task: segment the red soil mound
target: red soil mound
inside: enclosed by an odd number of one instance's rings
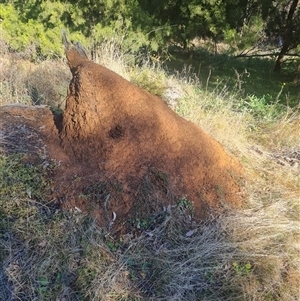
[[[189,204],[188,200],[194,204],[195,218],[205,218],[210,212],[230,206],[241,206],[241,197],[239,181],[241,177],[241,165],[223,151],[221,145],[206,134],[197,126],[185,120],[172,111],[162,100],[139,88],[113,72],[88,60],[84,52],[68,44],[66,50],[68,61],[73,77],[69,87],[67,100],[62,123],[55,127],[53,116],[49,109],[45,107],[7,106],[0,108],[1,146],[6,151],[28,153],[33,162],[39,155],[59,161],[60,165],[55,174],[52,200],[58,200],[65,208],[76,207],[83,211],[91,211],[102,225],[111,226],[112,216],[117,217],[114,223],[115,229],[125,228],[133,221],[146,219],[150,215],[161,212],[162,208],[179,202]]]
[[[222,149],[221,145],[202,131],[199,127],[177,115],[160,99],[143,90],[106,68],[90,61],[73,47],[67,47],[66,52],[73,79],[70,83],[60,136],[63,148],[75,164],[79,163],[82,168],[81,175],[91,183],[83,195],[94,195],[94,203],[98,197],[100,204],[96,206],[101,213],[115,212],[118,218],[136,212],[138,207],[155,209],[160,204],[167,205],[185,197],[194,203],[196,217],[201,218],[207,215],[211,208],[219,208],[226,204],[240,206],[241,202],[239,180],[241,173],[241,166]],[[77,206],[85,207],[91,205],[82,198],[80,202],[73,200]]]

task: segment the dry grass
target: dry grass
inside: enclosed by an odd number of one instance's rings
[[[282,215],[278,209],[285,203],[283,202],[269,207],[252,209],[233,214],[228,214],[195,226],[190,226],[178,224],[178,216],[169,218],[168,222],[151,233],[147,233],[139,241],[138,247],[140,251],[131,255],[133,259],[142,266],[146,262],[150,268],[146,277],[140,281],[141,287],[147,290],[154,300],[296,300],[298,291],[299,263],[296,259],[297,249],[294,243],[282,236],[286,235],[290,238],[297,236],[299,224]],[[274,225],[274,217],[280,217],[280,222]],[[186,236],[193,231],[191,238]]]
[[[198,124],[221,143],[228,151],[237,156],[244,166],[248,176],[247,191],[249,196],[247,209],[227,214],[221,218],[221,224],[229,235],[226,240],[227,247],[232,244],[233,249],[228,255],[226,250],[221,253],[229,258],[237,256],[242,264],[249,263],[253,268],[247,277],[237,277],[229,276],[229,283],[234,283],[235,288],[242,288],[236,297],[237,300],[300,300],[299,286],[300,282],[300,260],[299,256],[300,246],[300,177],[300,119],[299,108],[287,109],[272,120],[261,121],[244,111],[239,112],[235,110],[235,95],[224,95],[225,89],[221,90],[221,94],[209,94],[205,92],[197,91],[189,86],[187,96],[180,101],[177,110],[180,114]],[[225,294],[220,300],[234,300],[235,298],[231,293],[227,299]]]
[[[45,104],[55,109],[59,108],[63,109],[65,105],[65,100],[67,93],[67,88],[71,79],[71,73],[66,63],[62,60],[58,60],[54,61],[45,61],[38,64],[36,68],[31,72],[27,78],[26,85],[28,88],[32,101],[36,105]]]
[[[21,58],[13,54],[7,54],[0,58],[0,67],[1,71],[0,78],[0,105],[15,103],[30,105],[35,105],[44,104],[49,106],[54,109],[60,108],[63,109],[68,85],[71,78],[71,74],[66,64],[63,60],[49,61],[45,61],[35,64]]]
[[[131,68],[130,73],[130,81],[134,83],[140,87],[146,90],[152,94],[157,96],[163,98],[168,86],[168,79],[165,72],[160,65],[151,61],[152,60],[148,59],[143,61],[142,66],[138,68]]]
[[[248,194],[247,207],[238,211],[229,211],[201,223],[196,223],[190,219],[185,207],[165,208],[164,219],[153,228],[145,231],[139,237],[129,234],[119,239],[114,238],[96,225],[95,221],[79,212],[62,212],[48,198],[47,189],[41,191],[38,198],[32,200],[25,191],[19,191],[20,183],[27,183],[29,171],[19,164],[18,185],[7,192],[0,184],[0,202],[0,258],[2,265],[0,272],[0,300],[182,300],[193,301],[197,300],[290,301],[300,300],[299,290],[300,272],[300,218],[299,185],[300,163],[299,111],[288,109],[272,119],[260,120],[246,110],[238,109],[239,95],[228,91],[225,83],[220,85],[213,93],[209,93],[197,79],[186,70],[182,75],[169,77],[158,67],[145,68],[140,72],[127,65],[125,57],[108,44],[97,55],[98,62],[110,67],[115,64],[113,69],[125,77],[134,79],[137,83],[158,91],[163,96],[170,88],[173,92],[171,105],[180,115],[198,124],[218,141],[244,165],[247,178],[246,189]],[[1,76],[1,103],[33,101],[26,84],[37,87],[38,95],[46,95],[50,105],[53,99],[57,105],[63,98],[63,82],[69,76],[65,70],[61,73],[61,62],[45,62],[37,66],[22,61],[15,65],[9,61],[1,61],[5,71]],[[12,168],[15,159],[1,154],[0,179],[4,184],[8,173],[12,173],[11,179],[17,176]],[[54,84],[45,88],[44,78]],[[147,84],[145,75],[149,74],[151,80]],[[4,143],[5,137],[0,133],[0,142]],[[19,97],[23,92],[30,97]],[[11,191],[18,192],[10,196]]]
[[[113,38],[108,41],[103,42],[98,44],[96,48],[92,49],[93,57],[93,61],[106,67],[115,72],[123,77],[128,80],[130,80],[129,69],[133,62],[135,58],[129,53],[125,53],[121,51],[120,46],[120,41],[118,37],[115,39]]]
[[[28,93],[28,90],[25,83],[28,76],[32,68],[35,66],[29,62],[21,60],[17,60],[12,57],[11,58],[6,56],[7,57],[1,57],[0,62],[0,68],[1,72],[0,79],[0,106],[9,103],[14,103],[31,104],[31,99]]]

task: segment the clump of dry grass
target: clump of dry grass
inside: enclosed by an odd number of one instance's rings
[[[96,45],[98,46],[93,47],[92,51],[91,51],[93,55],[92,60],[96,63],[104,66],[115,72],[123,77],[128,80],[130,79],[129,70],[132,65],[134,58],[132,54],[122,51],[120,45],[120,41],[118,37],[112,38],[108,41],[105,41]]]
[[[149,57],[148,59],[143,61],[142,66],[138,68],[131,68],[130,73],[130,81],[134,83],[140,87],[146,90],[152,94],[157,96],[163,98],[168,85],[168,79],[165,72],[160,65],[151,61]]]
[[[262,207],[257,206],[250,209],[227,213],[196,225],[191,222],[187,222],[182,213],[176,212],[172,213],[164,223],[152,231],[146,232],[132,246],[126,259],[130,266],[134,266],[133,273],[138,271],[141,276],[136,279],[140,288],[150,300],[296,300],[299,296],[298,286],[299,282],[299,222],[295,215],[291,218],[294,206],[290,207],[296,199],[291,197],[287,200],[283,199]]]
[[[131,53],[127,53],[121,50],[119,38],[111,38],[111,40],[96,44],[98,45],[92,50],[93,56],[93,61],[110,69],[123,77],[154,95],[161,97],[168,102],[170,99],[165,93],[168,88],[170,88],[170,82],[166,73],[163,69],[160,63],[153,61],[151,57],[136,59]],[[138,68],[136,65],[136,61],[140,61]]]
[[[61,60],[45,61],[36,64],[17,57],[12,54],[7,54],[0,59],[0,66],[1,70],[0,81],[0,105],[12,103],[17,103],[29,105],[37,105],[42,104],[47,105],[53,108],[64,108],[64,102],[67,92],[68,85],[71,78],[71,74],[66,64],[63,64]]]
[[[40,63],[36,67],[28,76],[26,82],[32,101],[36,106],[42,104],[47,105],[53,108],[59,108],[63,109],[65,105],[65,100],[67,93],[67,88],[71,79],[71,74],[69,69],[67,65],[61,60],[52,61],[48,60]]]
[[[0,77],[0,105],[11,103],[31,104],[31,99],[26,86],[26,80],[30,72],[35,66],[29,62],[23,60],[19,60],[12,57],[5,56],[0,59],[0,68],[1,72]]]

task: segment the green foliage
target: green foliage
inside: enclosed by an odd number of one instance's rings
[[[269,36],[277,37],[282,36],[284,42],[289,39],[290,44],[288,50],[295,48],[300,44],[300,8],[298,0],[282,0],[272,1],[260,0],[259,3],[261,7],[262,11],[262,16],[265,21],[266,32],[267,32]],[[293,5],[295,10],[293,12]]]
[[[159,31],[153,31],[151,34],[160,40],[177,42],[186,49],[190,46],[190,42],[196,37],[212,37],[216,38],[221,32],[221,28],[223,28],[225,20],[225,5],[216,0],[205,1],[205,2],[197,0],[189,1],[186,0],[175,2],[163,1],[138,1],[142,7],[149,15],[153,16],[152,22],[154,28],[159,28]]]
[[[242,30],[240,31],[236,28],[231,28],[228,24],[223,31],[224,38],[223,41],[231,46],[230,51],[233,52],[237,50],[244,50],[252,47],[258,43],[258,41],[264,37],[263,28],[264,24],[262,18],[258,15],[256,15],[251,18],[247,24],[243,24]]]
[[[298,0],[272,1],[259,0],[255,1],[235,0],[226,1],[222,0],[185,0],[174,2],[164,0],[160,1],[140,0],[109,0],[59,1],[43,0],[38,2],[34,0],[25,1],[18,1],[4,1],[0,6],[0,16],[3,20],[1,27],[3,32],[2,37],[14,51],[20,51],[30,47],[35,50],[31,53],[33,60],[40,56],[47,57],[60,56],[62,52],[61,37],[61,28],[67,28],[72,39],[78,40],[86,47],[90,46],[92,51],[101,43],[117,36],[117,43],[120,49],[140,54],[150,50],[155,52],[167,49],[169,43],[176,44],[189,51],[194,47],[193,38],[210,38],[215,42],[224,41],[232,46],[232,51],[243,50],[256,45],[267,37],[270,41],[281,36],[285,44],[284,54],[299,45],[300,11],[297,6],[295,10],[291,9]]]
[[[118,44],[121,49],[134,52],[138,51],[143,46],[151,46],[147,36],[141,29],[143,21],[144,14],[139,10],[135,0],[129,1],[93,1],[88,5],[83,1],[78,3],[74,1],[63,2],[46,0],[41,2],[40,5],[36,5],[35,1],[19,2],[11,4],[0,4],[0,15],[2,22],[3,39],[7,42],[13,51],[23,51],[30,46],[32,50],[30,58],[35,59],[42,57],[62,56],[63,50],[61,39],[61,32],[62,28],[68,28],[70,39],[79,41],[86,47],[91,46],[93,48],[103,41],[118,36],[119,38]]]
[[[241,110],[244,110],[260,120],[264,119],[265,120],[272,120],[279,116],[284,108],[283,106],[276,103],[272,104],[268,103],[267,98],[268,97],[264,95],[264,96],[260,98],[254,95],[249,95],[247,99],[242,99],[238,105]]]
[[[132,21],[129,19],[124,20],[123,18],[119,17],[117,19],[106,25],[107,24],[98,23],[93,27],[91,43],[92,47],[95,48],[104,41],[109,41],[114,40],[115,47],[119,48],[121,53],[130,52],[135,53],[139,51],[143,46],[149,46],[150,44],[145,34],[140,30],[134,30],[133,27]]]
[[[62,54],[61,37],[61,29],[57,26],[52,29],[45,27],[41,20],[37,19],[24,19],[24,15],[17,10],[13,5],[9,4],[5,5],[0,3],[0,15],[3,20],[1,24],[4,39],[9,45],[11,50],[14,51],[23,52],[27,48],[31,48],[32,50],[29,57],[32,59],[36,59],[41,56],[46,57],[51,57]]]
[[[178,200],[178,205],[179,209],[183,211],[184,212],[188,212],[190,213],[194,211],[194,206],[193,202],[187,199],[187,197],[184,197]]]

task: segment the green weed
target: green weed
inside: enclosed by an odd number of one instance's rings
[[[194,206],[193,202],[188,199],[187,197],[182,197],[184,198],[179,199],[177,203],[179,209],[183,211],[184,212],[190,212],[190,213],[194,211]]]
[[[252,265],[250,264],[252,263],[248,263],[242,264],[237,262],[233,262],[232,265],[235,271],[238,275],[249,275],[253,269]]]
[[[256,118],[260,119],[261,120],[263,119],[267,121],[269,120],[273,120],[277,117],[284,112],[284,106],[277,103],[270,104],[270,101],[267,101],[268,94],[267,96],[265,95],[260,98],[259,98],[254,95],[250,95],[244,100],[242,99],[238,104],[239,109],[243,111],[244,110],[248,113],[249,113]]]

